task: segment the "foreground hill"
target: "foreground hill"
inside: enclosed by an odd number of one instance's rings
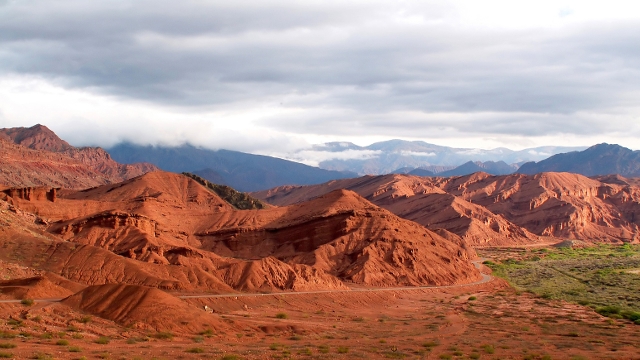
[[[227,185],[241,191],[255,191],[288,184],[317,184],[331,180],[358,176],[355,173],[325,170],[295,162],[267,156],[249,154],[235,151],[223,150],[210,150],[187,145],[176,147],[140,146],[129,144],[121,144],[108,149],[115,160],[124,163],[149,162],[166,171],[194,173],[212,182]]]
[[[87,147],[83,148],[76,148],[61,139],[49,129],[41,125],[37,125],[29,128],[18,128],[0,129],[0,184],[7,186],[49,186],[81,189],[105,184],[119,182],[157,169],[154,165],[143,163],[126,165],[115,162],[106,151],[100,148]]]
[[[523,164],[517,172],[525,174],[533,174],[543,172],[568,172],[590,176],[616,174],[628,177],[640,177],[640,151],[633,151],[627,148],[614,144],[609,144],[603,143],[591,147],[583,151],[577,151],[555,155],[545,160],[537,162],[530,162]]]
[[[477,280],[479,276],[463,246],[375,206],[353,192],[338,190],[308,202],[287,207],[258,210],[238,210],[214,193],[187,176],[162,172],[153,172],[118,184],[106,185],[83,191],[59,190],[54,197],[34,195],[47,192],[46,188],[28,191],[9,190],[2,193],[7,207],[32,218],[33,223],[48,224],[34,227],[14,226],[15,220],[8,221],[0,240],[3,251],[0,258],[61,275],[70,280],[87,285],[118,283],[184,291],[268,291],[282,289],[300,290],[345,288],[345,281],[372,286],[457,284]],[[2,216],[16,217],[8,209]]]
[[[482,172],[466,176],[445,178],[434,177],[422,178],[405,175],[391,175],[336,181],[316,186],[298,187],[282,187],[252,194],[259,198],[276,205],[285,205],[305,200],[337,188],[350,189],[402,217],[413,220],[431,229],[443,228],[460,236],[472,245],[515,244],[540,242],[542,237],[569,238],[590,241],[617,242],[637,242],[639,237],[640,213],[640,188],[635,181],[619,177],[613,178],[591,179],[581,175],[565,173],[546,173],[529,176],[520,174],[493,176]]]

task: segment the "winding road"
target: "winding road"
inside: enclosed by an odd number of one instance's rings
[[[206,298],[226,298],[272,296],[291,295],[316,294],[332,293],[367,292],[396,291],[404,291],[422,289],[441,289],[467,287],[486,283],[492,281],[494,277],[481,272],[482,278],[475,282],[464,284],[447,285],[437,286],[410,286],[398,287],[376,288],[360,288],[340,290],[327,290],[305,291],[296,292],[292,291],[286,292],[262,293],[242,293],[220,294],[186,295],[176,296],[181,299]],[[62,301],[64,299],[34,299],[35,302],[46,303],[53,303]],[[481,258],[472,262],[476,268],[480,270],[482,262],[488,259]],[[0,303],[20,303],[22,300],[0,300]]]

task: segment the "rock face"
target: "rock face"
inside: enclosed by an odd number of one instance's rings
[[[634,185],[606,183],[577,174],[563,173],[542,173],[531,176],[519,174],[498,177],[485,174],[476,174],[464,177],[447,179],[440,184],[444,190],[458,196],[469,198],[474,203],[485,207],[495,213],[501,214],[510,221],[536,234],[540,235],[583,240],[591,242],[637,242],[640,210],[640,188]]]
[[[351,189],[378,205],[383,207],[402,217],[413,220],[431,229],[443,228],[460,236],[471,246],[494,245],[527,244],[542,241],[546,237],[578,239],[593,242],[637,242],[639,234],[640,190],[636,180],[610,176],[591,179],[581,175],[565,173],[546,173],[529,176],[520,174],[493,176],[482,172],[466,176],[445,178],[422,178],[405,175],[390,175],[331,182],[317,186],[301,187],[283,187],[252,194],[275,205],[284,205],[298,202],[338,188]]]
[[[544,172],[569,172],[581,174],[586,176],[607,175],[616,174],[629,177],[640,177],[640,151],[633,151],[627,148],[614,144],[609,144],[603,143],[591,147],[583,151],[577,151],[558,154],[544,160],[537,162],[529,162],[522,165],[518,170],[519,173],[528,174],[534,174]]]
[[[248,291],[344,289],[347,283],[377,286],[460,284],[478,280],[479,274],[471,263],[465,247],[378,207],[351,191],[336,190],[308,202],[286,207],[250,210],[237,210],[212,192],[187,176],[162,172],[153,172],[118,184],[105,185],[82,191],[59,190],[55,203],[45,198],[5,197],[13,204],[5,206],[41,219],[48,225],[36,225],[1,228],[8,233],[0,238],[3,249],[0,260],[23,259],[22,264],[61,275],[70,280],[87,285],[117,283],[185,291]]]
[[[411,220],[433,230],[444,229],[461,237],[465,243],[474,247],[529,244],[543,241],[540,237],[512,223],[499,214],[494,213],[488,209],[470,202],[463,197],[448,193],[440,187],[439,178],[425,178],[408,175],[393,174],[395,175],[367,176],[358,179],[340,180],[316,186],[300,187],[283,187],[261,192],[252,193],[254,196],[276,205],[285,205],[305,200],[335,189],[346,188],[354,191],[375,204],[382,207],[403,218]]]
[[[0,184],[13,187],[32,186],[48,186],[80,189],[105,184],[119,182],[157,169],[154,165],[144,163],[127,165],[116,163],[107,152],[100,148],[76,148],[61,139],[49,129],[41,125],[37,125],[30,128],[20,128],[0,129]]]

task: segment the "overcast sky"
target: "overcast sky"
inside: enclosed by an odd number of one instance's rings
[[[514,149],[543,145],[590,145],[601,142],[618,143],[638,150],[640,133],[640,1],[512,1],[477,0],[459,1],[163,1],[104,1],[0,0],[0,127],[46,125],[74,145],[112,145],[123,140],[146,144],[179,144],[185,142],[212,148],[225,148],[265,154],[281,154],[316,143],[339,140],[365,144],[386,139],[422,140],[440,145],[489,148],[504,146]]]

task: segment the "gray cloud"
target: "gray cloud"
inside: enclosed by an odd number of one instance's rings
[[[396,136],[446,136],[458,134],[513,134],[537,136],[560,133],[597,134],[603,131],[622,131],[637,118],[637,96],[640,85],[640,23],[632,21],[606,22],[568,25],[561,28],[504,29],[463,27],[446,21],[456,12],[447,2],[431,6],[416,4],[393,5],[386,2],[355,2],[349,6],[338,2],[192,2],[146,1],[129,2],[45,1],[0,1],[0,72],[43,76],[58,85],[152,103],[180,107],[189,112],[221,108],[230,104],[281,103],[285,107],[306,109],[305,115],[264,118],[260,124],[288,132],[345,135],[363,134]],[[423,21],[416,24],[398,20],[420,15]],[[562,16],[572,16],[571,10],[561,10]]]

